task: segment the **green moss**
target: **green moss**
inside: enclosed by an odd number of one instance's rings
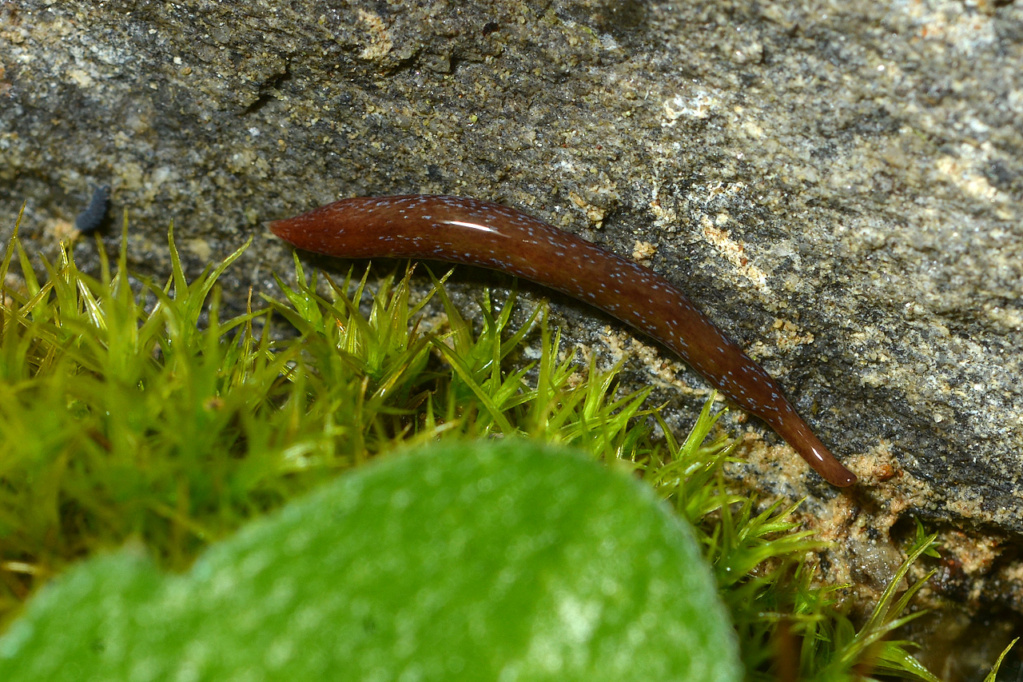
[[[438,440],[521,436],[575,447],[616,468],[637,472],[692,526],[737,630],[749,679],[776,679],[780,665],[776,644],[785,632],[800,644],[798,667],[803,679],[851,679],[869,669],[926,681],[933,678],[906,654],[906,643],[884,638],[914,616],[902,616],[915,587],[896,600],[889,588],[870,621],[859,631],[837,610],[828,590],[812,586],[813,568],[804,559],[821,545],[789,519],[793,508],[756,511],[755,501],[730,494],[720,472],[730,453],[727,437],[711,435],[716,419],[709,401],[686,439],[678,443],[656,410],[646,406],[647,391],[625,394],[618,389],[619,365],[605,371],[561,352],[560,335],[548,328],[544,307],[535,308],[521,328],[510,323],[516,295],[497,303],[483,290],[478,328],[461,316],[437,278],[428,297],[414,302],[410,271],[369,284],[369,269],[356,281],[351,272],[340,282],[307,274],[296,257],[294,285],[278,281],[282,294],[237,317],[221,320],[217,278],[246,247],[189,282],[170,236],[173,273],[163,285],[129,276],[123,248],[114,268],[105,259],[98,279],[79,271],[68,251],[39,278],[17,240],[10,241],[0,272],[5,283],[13,261],[19,264],[24,287],[5,285],[0,324],[0,611],[9,621],[37,588],[81,558],[138,541],[163,568],[182,571],[209,545],[295,497],[392,450]],[[447,316],[444,329],[424,330],[419,319],[430,298],[437,297]],[[931,546],[934,537],[921,537],[909,561]],[[527,343],[538,346],[524,364]],[[903,580],[909,560],[891,584]]]

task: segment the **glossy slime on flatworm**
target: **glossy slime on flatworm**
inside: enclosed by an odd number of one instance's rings
[[[299,216],[270,223],[271,232],[301,249],[343,258],[417,258],[467,264],[501,271],[538,283],[593,305],[667,346],[736,404],[768,423],[828,482],[844,488],[857,480],[828,450],[795,411],[774,379],[700,312],[678,288],[650,270],[512,208],[475,199],[446,196],[410,195],[406,196],[349,198]]]

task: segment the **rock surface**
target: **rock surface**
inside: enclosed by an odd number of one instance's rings
[[[750,464],[736,473],[773,494],[814,496],[809,511],[827,516],[821,527],[843,538],[868,528],[884,537],[898,521],[917,515],[1018,545],[1023,532],[1023,73],[1023,4],[992,0],[800,2],[588,0],[547,2],[251,2],[245,3],[24,0],[0,6],[0,211],[5,239],[21,204],[28,202],[21,230],[36,251],[52,251],[62,230],[86,204],[94,186],[111,183],[114,212],[130,211],[132,257],[154,273],[166,274],[165,230],[172,218],[193,266],[200,267],[255,234],[258,240],[224,287],[238,296],[268,283],[270,270],[287,271],[288,251],[266,234],[264,223],[346,196],[421,192],[468,195],[505,202],[646,263],[679,284],[787,388],[798,409],[864,480],[855,492],[839,494],[820,483],[759,424],[754,427],[773,447],[751,447]],[[706,384],[677,364],[668,368],[629,332],[579,305],[557,300],[574,337],[647,360],[648,377],[678,401],[678,385],[701,393]],[[999,584],[997,602],[1023,612],[1019,562],[979,561],[968,585]],[[853,541],[846,548],[851,566],[859,556]]]

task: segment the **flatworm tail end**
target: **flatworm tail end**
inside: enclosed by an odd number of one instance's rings
[[[819,439],[805,422],[793,412],[782,421],[768,420],[773,429],[788,442],[799,455],[825,480],[836,487],[847,487],[857,483],[857,477],[842,464]]]

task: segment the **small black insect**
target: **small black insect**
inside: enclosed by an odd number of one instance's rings
[[[103,224],[108,208],[109,202],[110,188],[107,184],[97,188],[94,193],[88,207],[77,216],[75,222],[75,228],[82,233],[87,233],[95,231]]]

